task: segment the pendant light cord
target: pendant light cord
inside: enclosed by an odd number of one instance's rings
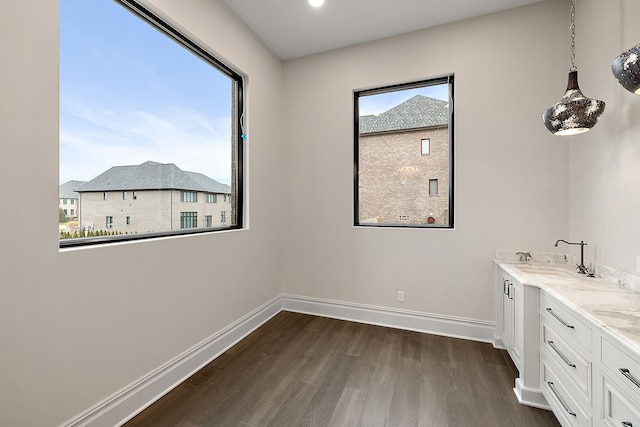
[[[571,15],[571,23],[570,27],[571,35],[571,61],[572,67],[571,65],[570,71],[577,71],[577,68],[575,64],[575,12],[576,0],[572,0]]]

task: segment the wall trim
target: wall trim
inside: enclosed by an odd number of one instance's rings
[[[286,294],[282,294],[168,362],[162,366],[71,419],[63,423],[58,427],[79,427],[120,426],[142,411],[266,322],[281,311],[289,311],[400,329],[483,342],[492,343],[496,324],[492,322],[396,309]]]
[[[493,343],[496,322],[492,322],[420,312],[390,308],[299,296],[288,294],[282,294],[282,306],[284,310],[364,323],[438,335],[489,343]]]
[[[552,411],[541,390],[525,387],[520,378],[516,378],[515,382],[515,386],[513,390],[520,404],[534,407],[547,410]]]
[[[75,417],[63,423],[60,427],[111,426],[120,426],[132,418],[245,337],[281,311],[281,297],[277,296],[263,305],[160,367]]]

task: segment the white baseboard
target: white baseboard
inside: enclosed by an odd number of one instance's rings
[[[541,390],[537,389],[528,388],[524,386],[520,378],[516,378],[514,392],[517,398],[519,403],[525,405],[534,407],[542,409],[551,410],[551,408],[548,404]]]
[[[268,302],[251,313],[195,346],[151,373],[109,397],[70,420],[60,425],[60,427],[81,427],[120,426],[143,410],[231,347],[278,313],[283,310],[414,331],[491,343],[495,328],[495,323],[380,307],[326,300],[284,294]]]
[[[438,335],[465,339],[482,342],[492,343],[496,326],[495,322],[490,322],[396,309],[305,297],[287,294],[282,294],[282,306],[284,310],[364,323]]]
[[[276,297],[251,313],[205,340],[141,379],[116,393],[79,415],[61,425],[61,427],[87,427],[120,426],[178,385],[256,329],[272,317],[281,311],[281,297]]]

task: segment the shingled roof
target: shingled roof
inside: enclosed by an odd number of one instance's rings
[[[216,181],[200,173],[184,171],[172,163],[166,164],[150,161],[139,165],[119,166],[112,167],[77,189],[78,192],[111,191],[164,190],[174,189],[179,190],[208,192],[208,193],[231,194],[230,186]]]
[[[79,197],[77,191],[80,187],[86,183],[86,181],[71,180],[59,186],[59,199],[78,199]]]
[[[373,115],[360,116],[359,120],[360,134],[393,131],[418,128],[440,126],[448,126],[449,108],[448,102],[420,95],[417,95],[381,114]]]

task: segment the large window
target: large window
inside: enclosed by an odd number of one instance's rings
[[[134,0],[60,0],[60,183],[78,195],[78,218],[60,218],[60,247],[64,247],[238,228],[242,228],[243,79],[237,71],[214,56],[211,50],[187,34],[174,28],[168,19],[156,15]],[[205,218],[218,214],[221,208],[228,212],[224,223],[197,228],[197,217]],[[214,206],[198,203],[198,193],[224,196],[225,204]],[[193,202],[188,212],[181,212],[178,203]]]
[[[354,134],[355,169],[354,174],[354,224],[360,226],[386,226],[409,227],[453,228],[453,75],[431,80],[354,92],[355,125]]]
[[[180,227],[181,229],[190,228],[196,228],[197,226],[197,212],[180,212]]]

